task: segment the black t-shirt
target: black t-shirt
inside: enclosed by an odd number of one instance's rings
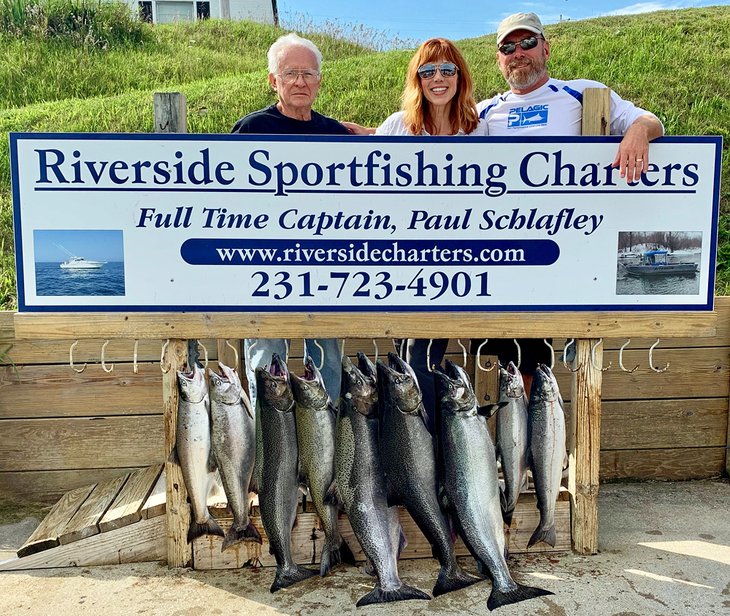
[[[297,120],[284,115],[279,110],[275,104],[269,107],[251,113],[237,121],[233,128],[231,133],[282,134],[316,134],[325,135],[336,134],[349,135],[349,131],[343,125],[331,118],[318,113],[312,109],[311,114],[311,120]]]

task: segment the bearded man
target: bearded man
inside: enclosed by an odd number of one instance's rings
[[[505,18],[498,26],[496,59],[499,68],[510,87],[509,91],[479,103],[477,107],[481,119],[486,119],[490,136],[530,137],[535,136],[580,136],[582,129],[582,107],[583,91],[587,88],[604,88],[605,84],[585,79],[562,81],[548,77],[547,63],[550,56],[550,45],[539,17],[533,13],[516,13]],[[611,92],[610,110],[611,114],[610,134],[624,136],[620,144],[612,167],[619,167],[619,176],[629,182],[637,181],[649,166],[649,142],[663,135],[664,127],[656,116]],[[551,364],[551,351],[542,340],[518,339],[519,351],[513,340],[490,339],[481,354],[497,355],[501,363],[521,361],[521,368],[528,393],[537,362]],[[472,340],[472,353],[482,341]]]

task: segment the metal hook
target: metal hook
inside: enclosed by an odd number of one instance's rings
[[[571,368],[568,364],[566,360],[567,355],[567,351],[571,344],[575,346],[575,339],[571,338],[566,344],[563,351],[563,357],[562,362],[565,368],[569,371],[573,373],[577,372],[580,369],[582,365],[575,368]]]
[[[519,371],[519,369],[521,365],[521,349],[519,344],[516,338],[512,338],[517,348],[517,360],[516,367]]]
[[[323,348],[316,339],[312,339],[312,341],[319,350],[321,359],[320,364],[317,368],[318,370],[322,370],[322,369],[324,365],[325,353]]]
[[[555,361],[555,354],[553,346],[546,340],[548,339],[543,339],[545,345],[550,349],[551,353],[551,359],[550,370],[552,371],[554,367]]]
[[[431,348],[433,340],[434,339],[429,339],[429,343],[427,347],[426,355],[427,369],[429,372],[433,372],[433,371],[430,358],[431,358]]]
[[[160,363],[160,367],[163,374],[168,374],[172,366],[168,365],[167,369],[163,369],[163,362],[165,354],[165,353],[170,342],[170,339],[167,339],[165,343],[163,343],[161,352]]]
[[[594,368],[594,369],[598,369],[596,364],[595,353],[596,348],[602,343],[603,339],[601,338],[592,346],[591,353],[591,362]],[[609,362],[608,366],[600,369],[603,373],[604,372],[610,369],[612,365],[612,362]]]
[[[239,356],[238,351],[229,341],[229,339],[225,339],[225,344],[234,351],[234,358],[235,366],[238,366],[239,362]],[[206,366],[207,364],[207,351],[206,353]]]
[[[489,359],[487,363],[492,367],[487,368],[483,367],[480,362],[480,354],[483,347],[487,343],[489,339],[485,339],[479,346],[477,350],[476,357],[476,363],[479,369],[485,372],[490,372],[495,369],[498,364],[497,363],[493,363]]]
[[[634,368],[630,370],[626,369],[623,363],[623,352],[625,348],[630,344],[631,339],[627,339],[626,343],[620,347],[619,356],[618,360],[620,368],[625,372],[629,373],[633,373],[635,371],[639,368],[639,364],[636,364]]]
[[[204,364],[203,369],[207,368],[209,361],[209,359],[207,349],[203,343],[198,340],[198,345],[203,349],[204,355]],[[238,361],[236,361],[236,366],[238,363]]]
[[[105,350],[109,342],[108,338],[102,346],[101,351],[101,366],[103,370],[107,373],[111,373],[115,367],[113,363],[108,369],[105,364]]]
[[[81,369],[77,369],[74,365],[73,358],[73,351],[77,344],[78,344],[78,340],[75,340],[70,347],[69,352],[69,360],[70,366],[74,371],[78,373],[82,373],[86,368],[87,364],[85,362]]]
[[[669,368],[669,362],[667,362],[664,368],[656,368],[653,364],[653,351],[655,347],[659,344],[660,340],[658,337],[657,340],[650,348],[649,351],[649,366],[654,372],[661,373],[665,371]]]
[[[460,339],[457,339],[457,343],[461,348],[463,352],[463,368],[466,368],[467,364],[467,355],[468,355],[466,347],[463,345]]]
[[[139,340],[135,339],[134,343],[133,358],[133,372],[134,374],[138,374],[139,370],[138,365],[138,348]]]
[[[377,343],[375,339],[372,339],[372,341],[375,351],[375,360],[374,358],[375,363],[377,362],[379,351]]]

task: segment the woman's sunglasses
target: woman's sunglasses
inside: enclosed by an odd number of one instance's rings
[[[458,71],[458,67],[453,63],[448,62],[438,65],[431,63],[425,64],[419,67],[417,72],[422,79],[432,79],[438,70],[443,77],[453,77]]]
[[[498,46],[498,50],[504,55],[510,55],[515,52],[518,43],[522,50],[526,51],[534,48],[538,45],[538,40],[544,37],[530,36],[519,41],[513,42],[508,42]]]

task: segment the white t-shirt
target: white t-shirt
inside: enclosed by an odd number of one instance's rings
[[[375,135],[397,135],[399,136],[412,135],[408,130],[405,124],[405,111],[398,111],[387,118],[376,130]],[[486,121],[480,119],[479,123],[473,132],[466,135],[462,129],[456,135],[475,136],[488,136],[489,133]],[[424,130],[421,134],[426,136],[430,135]]]
[[[487,120],[489,133],[493,136],[581,136],[582,114],[582,93],[587,88],[602,88],[607,86],[599,82],[588,80],[579,80],[563,81],[550,78],[548,82],[536,90],[524,95],[515,94],[509,91],[477,104],[477,108],[481,118]],[[615,135],[623,135],[635,120],[648,112],[623,99],[611,91],[611,121],[610,134]]]

